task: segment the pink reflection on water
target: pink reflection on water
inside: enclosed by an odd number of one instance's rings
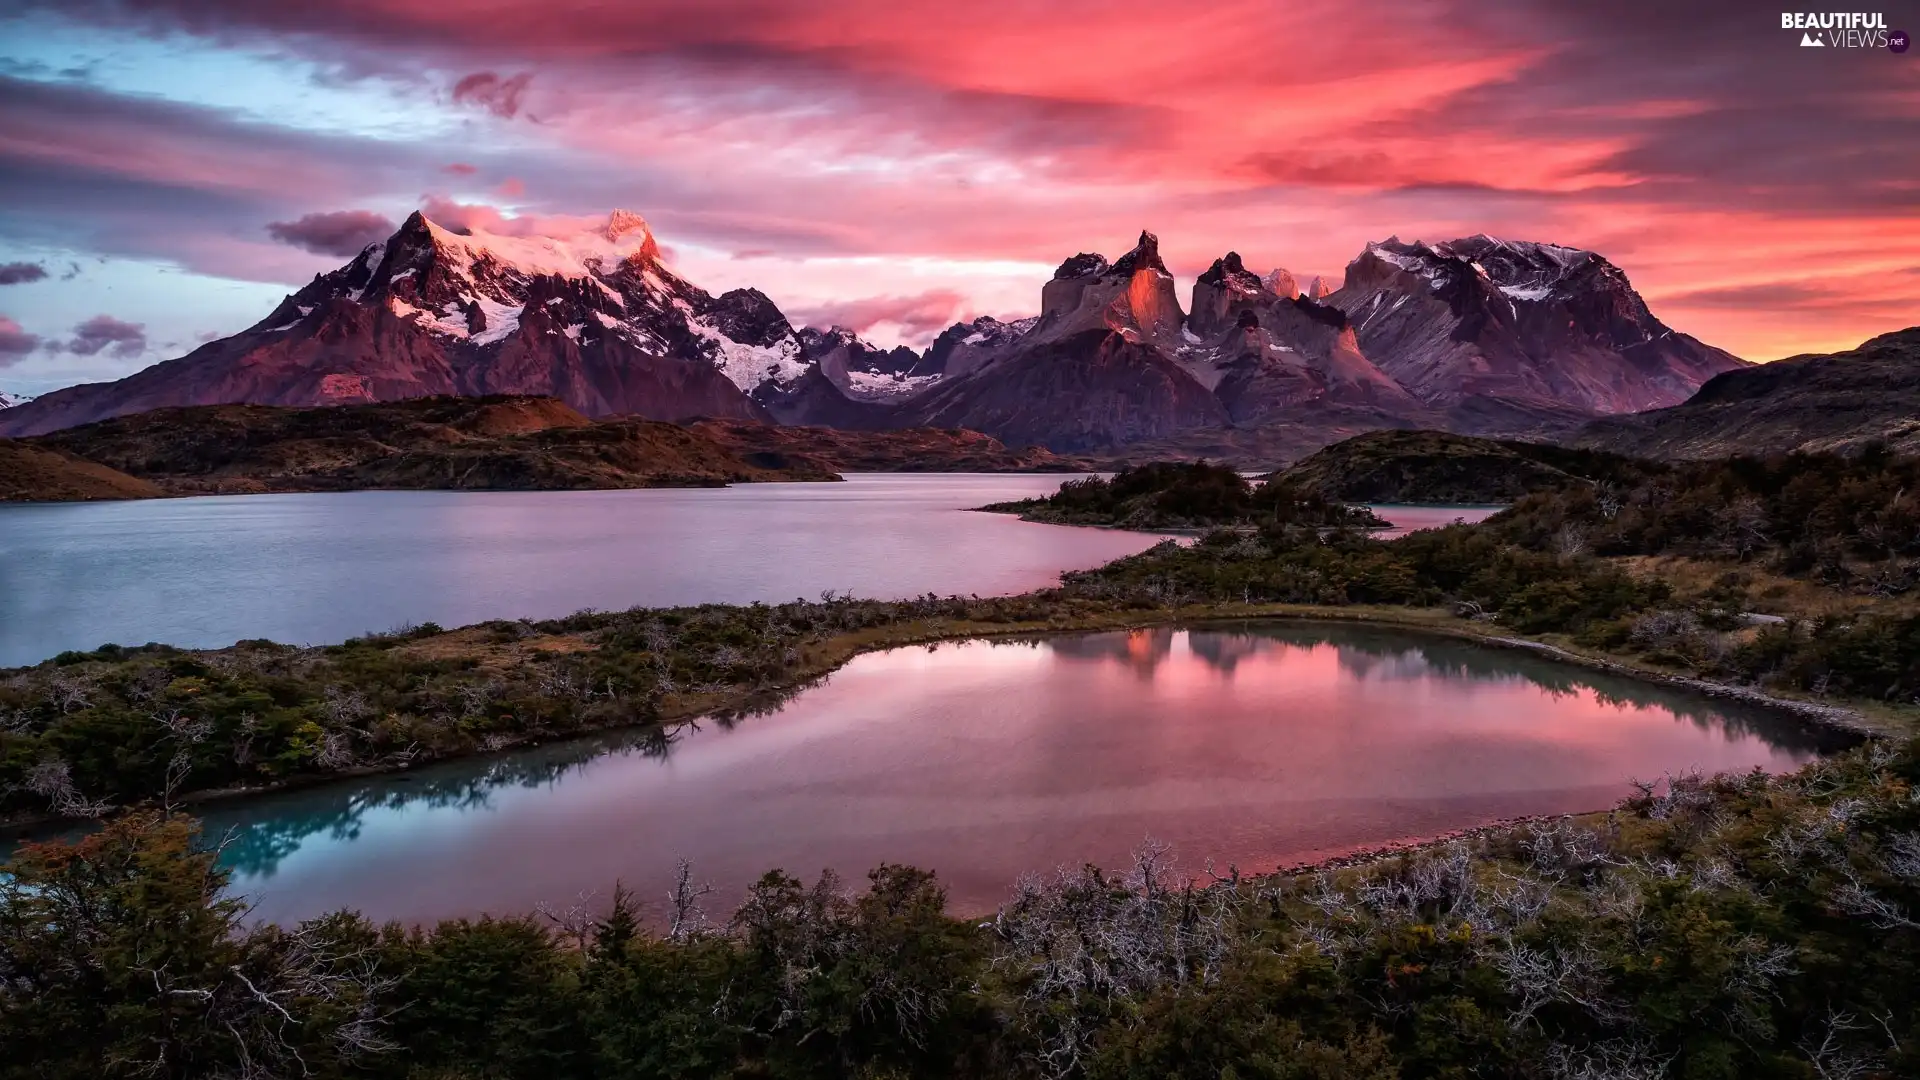
[[[268,876],[242,879],[270,919],[354,905],[379,918],[425,919],[567,902],[621,878],[647,897],[662,895],[676,856],[686,854],[730,901],[761,872],[777,866],[808,877],[829,865],[853,880],[882,860],[934,867],[963,912],[991,908],[1020,873],[1089,861],[1116,866],[1145,835],[1173,842],[1182,860],[1265,870],[1321,854],[1463,828],[1509,816],[1602,809],[1626,793],[1628,779],[1681,770],[1793,769],[1815,753],[1806,736],[1700,701],[1468,644],[1357,628],[1303,625],[1255,632],[1154,630],[1063,638],[1039,644],[966,643],[865,655],[776,714],[690,734],[663,760],[629,754],[600,757],[550,783],[495,788],[479,810],[406,804],[366,810],[354,839],[308,838]],[[292,821],[318,793],[300,793],[249,811]]]

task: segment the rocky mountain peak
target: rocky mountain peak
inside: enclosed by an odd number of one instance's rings
[[[1053,276],[1053,280],[1069,280],[1097,276],[1107,271],[1110,265],[1103,255],[1083,252],[1068,258],[1058,267]]]
[[[1324,276],[1316,276],[1311,281],[1304,294],[1308,298],[1316,301],[1324,299],[1332,294],[1335,290],[1335,286]]]
[[[615,209],[601,231],[608,241],[617,245],[630,238],[636,238],[626,260],[651,263],[659,261],[659,248],[648,224],[641,215],[622,209]]]
[[[1301,290],[1294,276],[1285,268],[1276,268],[1269,273],[1265,280],[1266,287],[1272,292],[1285,299],[1290,299],[1301,294]]]
[[[1115,276],[1130,276],[1138,270],[1149,270],[1164,274],[1169,273],[1159,254],[1157,236],[1152,232],[1143,230],[1134,248],[1114,263],[1109,273]]]
[[[1230,252],[1217,260],[1197,279],[1196,283],[1223,288],[1236,293],[1261,294],[1270,291],[1259,276],[1245,269],[1241,256],[1236,252]]]

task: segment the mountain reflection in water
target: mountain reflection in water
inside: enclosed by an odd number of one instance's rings
[[[1626,793],[1628,779],[1682,770],[1787,770],[1838,744],[1777,714],[1470,642],[1371,627],[1297,622],[1075,635],[1023,641],[953,643],[870,654],[754,716],[712,719],[677,730],[621,733],[205,807],[209,833],[232,832],[225,859],[264,918],[293,919],[344,906],[406,921],[567,903],[621,879],[644,897],[663,895],[677,855],[685,855],[730,898],[774,866],[808,876],[829,865],[854,880],[879,861],[911,862],[938,870],[961,911],[988,909],[1020,873],[1088,861],[1113,865],[1146,834],[1170,841],[1190,866],[1209,858],[1250,871],[1513,816],[1604,808]]]

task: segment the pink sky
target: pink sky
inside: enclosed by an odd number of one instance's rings
[[[647,216],[680,272],[711,289],[756,285],[798,321],[844,321],[881,340],[920,343],[953,318],[1032,313],[1051,267],[1078,250],[1119,255],[1142,227],[1154,229],[1175,272],[1189,278],[1231,248],[1255,268],[1336,275],[1368,240],[1489,234],[1593,248],[1622,266],[1665,322],[1753,360],[1835,349],[1920,321],[1920,52],[1802,47],[1773,12],[1738,3],[1421,0],[1324,5],[1107,1],[915,3],[862,0],[597,3],[575,0],[345,0],[318,6],[224,0],[24,0],[0,18],[0,262],[45,266],[46,278],[0,287],[0,313],[42,346],[0,355],[0,387],[114,376],[248,323],[378,223],[451,202],[534,219],[572,219],[623,206]],[[74,328],[99,314],[145,328],[148,345],[80,353]],[[1920,26],[1911,2],[1886,18]]]

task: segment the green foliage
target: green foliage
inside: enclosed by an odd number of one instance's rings
[[[1504,540],[1537,550],[1574,543],[1602,555],[1666,554],[1767,560],[1786,573],[1817,576],[1837,585],[1868,578],[1859,561],[1894,562],[1886,587],[1902,592],[1916,584],[1907,561],[1920,555],[1920,460],[1873,452],[1853,457],[1824,454],[1794,454],[1765,459],[1745,458],[1691,463],[1528,496],[1488,522],[1486,529]]]
[[[429,929],[379,931],[344,913],[286,929],[246,927],[185,820],[129,815],[85,840],[26,848],[0,882],[0,1077],[304,1075],[317,1078],[1084,1077],[1102,1080],[1692,1077],[1893,1079],[1920,1068],[1920,745],[1865,747],[1787,776],[1671,776],[1596,819],[1535,821],[1354,866],[1265,878],[1192,881],[1149,846],[1124,876],[1085,869],[1027,881],[987,920],[951,919],[932,874],[882,866],[856,895],[825,874],[811,886],[777,871],[760,880],[729,925],[714,930],[685,910],[674,934],[650,932],[623,891],[599,922],[580,930],[521,919],[454,920]]]
[[[1349,501],[1375,503],[1493,504],[1511,502],[1531,493],[1598,483],[1634,483],[1646,475],[1664,472],[1665,466],[1603,452],[1421,430],[1387,430],[1365,433],[1324,448],[1279,473],[1284,480]]]
[[[460,631],[458,643],[441,648],[439,627],[415,627],[312,649],[251,640],[220,651],[197,652],[156,645],[65,654],[34,668],[0,672],[0,810],[85,816],[107,807],[170,802],[196,790],[276,782],[292,776],[404,767],[418,762],[609,727],[659,724],[665,707],[676,701],[721,707],[773,696],[817,674],[809,651],[839,636],[914,622],[1044,622],[1093,606],[1064,597],[928,598],[904,601],[828,601],[581,613],[558,620],[486,623]]]
[[[379,1033],[379,1000],[391,986],[377,977],[371,930],[353,915],[327,916],[290,929],[245,926],[243,904],[223,893],[226,880],[211,852],[195,848],[191,822],[149,814],[124,816],[76,843],[27,844],[0,875],[0,1047],[0,1077],[64,1078],[252,1076],[312,1070],[333,1075],[362,1053],[387,1048]]]
[[[1054,496],[984,506],[987,511],[1017,513],[1030,520],[1062,524],[1106,526],[1139,529],[1186,529],[1222,526],[1384,527],[1386,523],[1365,510],[1330,498],[1315,489],[1278,480],[1255,485],[1230,467],[1202,462],[1188,463],[1154,463],[1123,468],[1111,478],[1094,477],[1065,482]]]

